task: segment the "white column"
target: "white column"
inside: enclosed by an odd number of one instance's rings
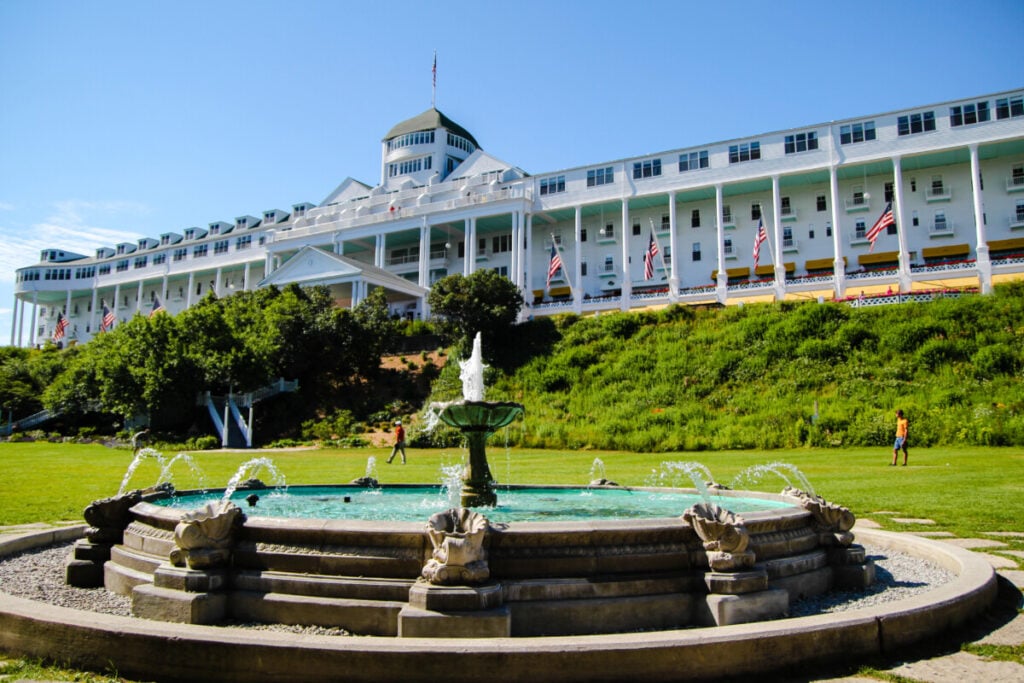
[[[214,294],[219,298],[221,298],[222,292],[222,267],[217,267],[215,271],[214,288]]]
[[[142,301],[144,290],[144,283],[141,279],[138,284],[136,302],[136,313],[141,313],[141,309]]]
[[[903,218],[903,197],[901,159],[898,155],[892,158],[894,168],[893,172],[894,182],[894,217],[896,221],[899,253],[899,269],[898,273],[899,283],[899,291],[904,292],[909,292],[911,288],[911,274],[907,241],[906,236],[906,224]]]
[[[114,291],[112,309],[117,320],[118,324],[120,322],[117,311],[119,306],[120,284],[117,284]]]
[[[582,237],[582,206],[578,204],[575,208],[574,233],[574,271],[572,277],[573,308],[576,313],[580,313],[582,310]]]
[[[386,242],[386,236],[384,233],[376,234],[375,249],[375,254],[374,265],[379,268],[383,268],[385,264]]]
[[[622,226],[621,256],[622,262],[621,271],[621,289],[620,308],[624,311],[629,309],[631,293],[631,272],[629,255],[630,237],[632,228],[630,221],[628,198],[623,198],[621,214]]]
[[[94,284],[92,291],[91,312],[89,319],[89,324],[88,329],[90,330],[90,334],[95,335],[97,328],[96,320],[97,318],[97,303],[98,291]]]
[[[533,269],[532,262],[532,250],[533,246],[532,227],[532,213],[527,213],[526,220],[525,251],[522,266],[523,270],[522,277],[525,293],[529,295],[528,301],[532,302],[532,290],[533,286],[531,281]]]
[[[268,251],[265,255],[265,265],[264,269],[265,277],[268,277],[273,271],[273,255]],[[191,273],[190,276],[191,279]]]
[[[420,286],[425,288],[429,286],[430,237],[430,229],[425,216],[420,231],[420,247],[418,273],[418,282]]]
[[[718,275],[716,285],[716,292],[718,301],[723,304],[727,301],[728,294],[727,286],[728,282],[728,278],[725,266],[724,237],[724,228],[722,217],[724,208],[723,197],[723,187],[720,183],[715,185],[716,203],[717,249]]]
[[[242,291],[248,291],[250,288],[250,266],[251,264],[247,262],[244,266],[243,277],[243,282]]]
[[[969,145],[974,216],[976,229],[976,263],[981,293],[990,293],[992,288],[992,272],[984,220],[983,199],[978,151],[978,144]]]
[[[19,300],[15,294],[14,303],[12,307],[12,316],[11,337],[10,344],[12,347],[16,346],[20,346],[20,338],[16,340],[16,330],[19,317]],[[21,308],[21,316],[24,315],[23,305]]]
[[[66,301],[65,305],[64,314],[65,318],[70,318],[72,307],[71,309],[72,299],[72,290],[68,289],[66,296]]]
[[[161,296],[161,301],[165,308],[168,304],[167,300],[168,292],[168,275],[164,274],[162,281]]]
[[[192,306],[194,287],[194,272],[190,272],[188,277],[188,281],[186,301],[186,309]]]
[[[466,218],[465,223],[464,250],[464,276],[468,277],[475,270],[476,248],[476,223],[475,218]]]
[[[842,234],[839,209],[840,202],[838,182],[837,167],[833,164],[830,168],[830,195],[834,257],[833,265],[834,273],[834,285],[835,297],[839,299],[845,296],[846,284]]]
[[[30,347],[34,348],[37,341],[37,323],[36,325],[38,309],[38,292],[33,292],[32,313],[30,321],[30,332],[29,336],[30,342]],[[22,326],[24,319],[24,309],[23,309],[18,333],[19,343],[22,338]]]
[[[669,227],[670,231],[669,248],[671,257],[670,264],[669,284],[670,292],[669,299],[674,302],[677,298],[679,293],[678,253],[677,234],[677,214],[676,195],[674,191],[669,193]]]
[[[773,231],[772,240],[775,246],[772,251],[774,270],[775,298],[780,301],[785,298],[785,268],[782,257],[782,251],[783,245],[781,219],[781,201],[779,181],[779,175],[772,175],[773,225]]]
[[[343,255],[343,241],[339,233],[335,233],[333,237],[333,253],[337,255]]]
[[[511,235],[510,239],[511,243],[509,274],[510,279],[514,285],[518,285],[517,277],[518,273],[519,250],[517,246],[520,230],[520,211],[513,211],[511,215],[512,224],[511,227]]]

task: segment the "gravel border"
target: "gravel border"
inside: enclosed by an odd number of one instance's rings
[[[103,588],[76,588],[65,584],[65,568],[73,543],[61,543],[26,551],[0,559],[0,590],[14,596],[74,609],[121,616],[131,616],[131,597],[114,594]],[[955,580],[955,574],[923,559],[879,547],[864,546],[876,567],[876,582],[864,590],[839,590],[799,600],[791,604],[789,617],[801,617],[870,607],[915,596]],[[223,626],[305,634],[337,636],[353,635],[342,629],[329,627],[229,622]]]

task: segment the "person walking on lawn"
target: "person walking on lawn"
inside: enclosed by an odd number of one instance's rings
[[[401,420],[395,421],[395,443],[391,453],[386,462],[390,464],[393,460],[398,452],[401,451],[402,460],[402,464],[406,464],[406,456],[405,433]]]
[[[893,450],[893,459],[890,466],[897,466],[899,451],[902,450],[903,454],[903,465],[906,466],[908,458],[907,444],[909,424],[908,420],[904,415],[902,409],[896,410],[896,432]]]

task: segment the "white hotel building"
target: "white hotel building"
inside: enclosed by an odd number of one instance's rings
[[[1024,276],[1024,89],[882,113],[533,175],[486,153],[470,133],[434,108],[393,127],[382,141],[381,180],[373,186],[348,178],[319,204],[297,203],[289,211],[274,209],[97,249],[93,256],[46,248],[39,263],[17,270],[11,344],[37,344],[51,337],[59,312],[68,318],[68,340],[87,341],[97,332],[104,303],[121,322],[160,303],[172,314],[188,308],[212,290],[219,296],[269,285],[327,285],[340,306],[354,305],[373,288],[384,287],[393,312],[415,316],[427,314],[425,296],[434,281],[449,274],[489,268],[508,276],[523,291],[528,315],[629,309],[670,303],[701,304],[796,298],[840,298],[865,293],[975,287],[986,293],[996,281]],[[866,235],[890,201],[896,222],[870,246]],[[644,256],[653,234],[659,248],[652,279],[645,279]],[[769,234],[755,268],[753,246],[761,220]],[[553,241],[565,267],[548,283]]]

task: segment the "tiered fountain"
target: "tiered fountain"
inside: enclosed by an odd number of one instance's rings
[[[463,507],[495,506],[497,499],[485,450],[486,441],[495,431],[508,425],[519,415],[523,414],[523,405],[512,402],[488,402],[484,400],[484,389],[483,373],[485,366],[482,361],[481,336],[478,332],[474,339],[471,357],[466,361],[460,362],[464,400],[435,406],[439,411],[439,418],[446,424],[460,430],[466,438],[469,453],[463,477],[461,503]]]

